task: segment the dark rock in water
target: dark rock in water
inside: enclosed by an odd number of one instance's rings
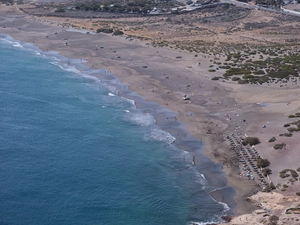
[[[222,216],[221,218],[226,222],[230,222],[232,219],[232,217],[228,216]]]

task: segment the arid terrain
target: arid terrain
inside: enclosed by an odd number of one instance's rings
[[[45,51],[49,49],[59,51],[68,57],[75,55],[88,61],[88,66],[109,69],[134,91],[151,101],[155,101],[178,114],[178,119],[186,124],[186,130],[206,143],[206,155],[221,165],[226,173],[229,185],[237,190],[236,200],[238,205],[235,211],[237,215],[249,213],[251,214],[234,218],[231,224],[299,224],[300,166],[300,133],[300,99],[299,77],[300,73],[300,17],[266,11],[238,7],[228,4],[222,4],[185,13],[148,16],[94,12],[64,12],[55,14],[53,6],[38,3],[1,7],[0,33],[6,33],[20,40],[34,43]],[[104,29],[114,31],[122,31],[123,36],[114,36],[100,32],[101,38],[92,37],[90,41],[80,36],[80,41],[69,34],[68,29],[76,29],[91,33],[98,33]],[[105,45],[110,46],[110,50],[97,51]],[[270,192],[250,196],[259,191]],[[23,19],[27,21],[31,25],[24,25]],[[35,26],[44,26],[38,30]],[[79,45],[85,42],[85,48]],[[252,214],[252,210],[259,210]]]

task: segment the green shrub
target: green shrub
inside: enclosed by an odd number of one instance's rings
[[[247,84],[248,82],[248,80],[244,80],[240,79],[239,81],[238,79],[238,84]]]
[[[255,137],[247,137],[243,140],[242,144],[244,145],[248,145],[249,144],[251,146],[259,144],[260,142],[259,138]]]
[[[292,137],[293,135],[293,133],[285,133],[283,134],[279,134],[279,136],[281,136]]]
[[[300,196],[300,192],[296,192],[296,195]]]
[[[209,69],[208,72],[215,72],[217,70],[213,69]]]
[[[289,124],[284,124],[283,127],[289,127],[291,125]]]
[[[272,174],[272,170],[268,168],[264,168],[262,171],[262,172],[265,177],[270,174]]]
[[[270,164],[269,160],[267,159],[258,158],[257,161],[257,167],[259,167],[264,168],[269,166]]]
[[[293,178],[294,177],[295,178],[299,176],[297,172],[296,171],[291,169],[290,172]]]
[[[269,221],[273,222],[277,222],[279,219],[279,217],[275,215],[271,215],[269,218]]]
[[[254,71],[253,74],[258,75],[265,75],[265,72],[262,70],[257,70],[259,71]]]
[[[292,133],[292,132],[299,131],[299,129],[295,127],[291,127],[287,128],[288,131]]]
[[[234,77],[233,76],[232,81],[239,81],[241,79],[238,77]]]
[[[300,167],[296,170],[299,172],[300,172]]]
[[[285,133],[284,136],[288,137],[292,137],[294,135],[291,133]]]
[[[211,80],[219,80],[221,78],[219,77],[215,77],[211,78]]]
[[[113,33],[113,29],[109,28],[98,28],[96,32],[98,33],[102,32],[100,33]]]
[[[243,68],[231,68],[227,70],[223,76],[227,76],[238,75],[242,75],[251,74],[251,71]]]
[[[124,33],[120,30],[115,30],[113,33],[113,35],[119,36],[117,35],[123,35]]]
[[[287,146],[286,145],[285,143],[280,143],[282,144],[275,144],[275,146],[273,148],[277,150],[278,149],[282,149]]]
[[[297,172],[294,170],[290,169],[286,169],[280,172],[280,177],[283,178],[289,177],[290,175],[291,174],[293,178],[297,178],[299,176]]]
[[[272,181],[269,185],[270,189],[273,190],[277,188],[275,186]]]
[[[283,188],[288,188],[289,186],[285,184],[284,183]]]
[[[275,136],[274,138],[273,136],[272,138],[267,141],[270,142],[275,142],[276,140]]]

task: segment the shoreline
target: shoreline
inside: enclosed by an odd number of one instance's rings
[[[235,190],[227,185],[227,181],[224,173],[222,169],[222,165],[214,163],[209,157],[205,156],[204,152],[205,144],[186,130],[183,123],[176,119],[173,121],[177,114],[160,105],[156,102],[149,102],[144,99],[144,97],[139,95],[132,90],[128,90],[126,85],[119,83],[119,78],[107,70],[101,69],[101,75],[91,75],[89,74],[87,79],[94,77],[101,80],[105,80],[105,83],[117,88],[117,94],[121,97],[133,101],[136,108],[144,113],[150,113],[155,118],[157,126],[164,131],[167,132],[176,139],[168,144],[172,144],[182,151],[186,151],[195,155],[191,164],[195,164],[195,160],[197,160],[197,165],[194,165],[197,171],[201,173],[209,183],[214,183],[214,189],[208,192],[209,196],[216,202],[223,205],[225,214],[227,216],[232,216],[234,210],[237,204],[234,202]],[[96,69],[85,65],[78,59],[66,58],[59,52],[44,52],[38,47],[30,43],[17,40],[3,33],[1,37],[14,43],[20,43],[29,50],[37,51],[43,54],[47,57],[55,57],[60,62],[69,67],[72,67],[79,70],[81,74],[83,73],[90,72],[99,74]]]
[[[105,69],[115,75],[123,86],[137,94],[136,99],[143,95],[142,99],[150,103],[154,102],[172,112],[174,121],[170,122],[170,118],[166,119],[164,114],[160,115],[155,111],[159,127],[170,133],[176,133],[175,129],[170,126],[181,122],[178,129],[183,129],[188,132],[187,136],[191,142],[178,139],[175,143],[180,149],[185,148],[195,149],[195,138],[206,144],[204,148],[195,154],[194,162],[198,171],[206,170],[203,166],[207,157],[214,162],[208,164],[212,169],[206,173],[214,174],[215,166],[219,172],[219,176],[223,176],[224,171],[227,180],[220,180],[226,193],[230,193],[228,197],[220,191],[210,193],[215,200],[226,202],[230,205],[234,205],[233,196],[238,205],[234,210],[236,215],[248,213],[257,208],[253,203],[245,200],[257,187],[256,183],[247,179],[238,179],[239,167],[236,162],[238,156],[231,154],[229,145],[224,142],[224,132],[233,133],[241,132],[245,133],[252,129],[250,125],[247,126],[240,122],[242,116],[251,122],[261,125],[262,119],[255,118],[252,114],[262,115],[264,109],[260,105],[254,104],[246,98],[241,98],[242,87],[237,88],[229,83],[220,83],[212,81],[208,71],[211,57],[203,54],[197,58],[190,52],[161,48],[155,48],[135,39],[130,41],[125,38],[102,34],[85,34],[78,32],[71,32],[61,27],[52,26],[38,22],[44,19],[31,16],[19,14],[12,8],[7,21],[0,21],[1,26],[0,32],[5,33],[20,41],[30,43],[44,51],[54,51],[59,53],[64,57],[81,61],[91,69]],[[137,107],[142,108],[144,103],[138,100]],[[233,187],[235,192],[225,190],[228,186]],[[233,120],[228,122],[226,114],[230,114]],[[183,100],[183,95],[188,95],[191,100]],[[125,88],[123,94],[131,95]],[[215,179],[208,181],[215,185]],[[216,71],[217,75],[222,75],[221,71]],[[5,28],[1,28],[3,24],[7,24]],[[214,177],[208,175],[204,177]]]
[[[90,60],[85,57],[75,57],[81,55],[75,53],[73,58],[80,60],[81,58],[85,60],[87,66],[92,69],[109,69],[109,71],[112,71],[112,74],[118,78],[124,86],[126,86],[131,90],[144,97],[146,101],[149,101],[146,95],[133,88],[133,84],[132,79],[136,78],[137,74],[135,70],[135,76],[129,78],[122,76],[120,76],[121,71],[120,70],[124,69],[123,67],[119,69],[113,68],[110,64],[107,68],[104,64],[98,68],[96,68],[95,62],[93,65],[93,60]],[[227,196],[226,189],[231,188],[226,185],[227,182],[225,178],[221,169],[219,169],[219,174],[220,176],[218,180],[221,179],[221,183],[222,185],[220,190],[214,191],[214,194],[211,195],[215,201],[221,202],[223,201],[227,203],[231,208],[229,212],[233,213],[233,206],[235,209],[235,203],[232,198],[235,191],[230,190],[231,194]],[[36,46],[42,50],[47,52],[49,50],[54,51],[59,53],[57,54],[62,54],[63,57],[71,58],[69,53],[63,49],[60,49],[57,52],[57,47],[62,48],[62,46],[56,46],[56,48],[53,48],[55,44],[51,44],[46,47],[43,45],[48,43],[46,37],[45,40],[38,43],[36,40],[32,42],[33,45]],[[29,37],[24,37],[24,35],[29,32],[23,29],[15,30],[18,28],[13,28],[7,33],[13,37],[23,42],[29,43]],[[63,33],[68,36],[68,40],[71,40],[70,36],[75,34],[80,35],[86,35],[90,36],[94,34],[83,34],[79,32],[74,32],[66,31],[66,29],[62,29],[59,27],[48,27],[48,28],[44,25],[42,25],[44,30],[53,29],[54,33],[61,31]],[[179,141],[180,138],[176,137],[177,140],[175,144],[178,148],[185,150],[186,147],[188,151],[192,151],[191,149],[197,148],[196,146],[192,146],[188,147],[188,141]],[[184,129],[190,133],[184,135],[192,135],[186,139],[188,139],[191,137],[197,137],[193,133],[189,131],[187,122],[181,119],[182,115],[178,115],[178,121],[182,122],[179,129]],[[202,154],[206,155],[203,149],[195,157],[195,164],[202,167],[204,163],[208,164],[202,158]],[[162,104],[163,99],[157,99],[156,95],[155,98],[156,102],[162,107],[166,107],[169,111],[168,103]],[[157,124],[164,130],[166,130],[165,119],[160,119]],[[209,171],[203,172],[202,168],[197,168],[197,170],[203,173],[205,177],[213,177],[208,175]],[[125,42],[129,42],[123,37],[117,37],[119,42],[121,38],[122,45]],[[101,36],[107,38],[105,39],[109,39],[112,37],[109,35],[104,35],[98,34],[95,36]],[[134,40],[140,45],[144,45],[144,43],[138,40]],[[147,48],[151,48],[152,52],[154,49],[154,55],[156,50],[155,48],[146,46]],[[213,167],[214,163],[211,162],[207,165]],[[26,21],[29,23],[35,24],[35,21]],[[137,101],[137,107],[140,108],[139,104],[142,102]],[[209,145],[205,140],[205,149]],[[8,25],[3,32],[8,31]],[[169,51],[164,49],[159,49],[159,51]],[[171,110],[176,115],[176,111],[171,109]],[[216,183],[212,180],[208,181],[212,183]],[[110,61],[104,58],[103,57],[104,61]],[[226,196],[223,200],[222,196]],[[172,101],[174,99],[167,99]],[[155,91],[153,88],[153,94]],[[122,96],[125,93],[121,93]],[[176,134],[170,134],[176,136]],[[128,73],[133,72],[132,70]],[[65,43],[63,41],[61,44]],[[188,53],[184,53],[185,55]],[[126,97],[126,93],[124,96]],[[157,118],[157,116],[153,115]],[[222,180],[222,176],[224,177]],[[215,185],[218,186],[218,184]],[[175,52],[177,51],[172,51]]]
[[[172,111],[158,102],[148,101],[145,96],[139,93],[135,94],[135,89],[131,88],[130,84],[126,85],[126,78],[124,83],[117,81],[115,86],[123,86],[124,90],[120,89],[118,92],[119,95],[134,100],[138,109],[145,111],[149,110],[149,105],[154,103],[159,111],[165,111],[164,108],[170,112],[152,112],[151,113],[157,121],[157,125],[163,130],[168,132],[177,139],[173,145],[182,150],[191,152],[194,154],[195,166],[197,170],[206,177],[207,181],[217,188],[217,190],[210,191],[208,194],[212,197],[214,201],[218,202],[224,206],[224,211],[226,215],[233,215],[233,212],[236,206],[234,199],[235,191],[232,187],[227,186],[227,181],[220,165],[216,164],[205,155],[204,148],[202,141],[197,138],[186,129],[185,124],[180,121],[180,117],[177,112]],[[22,37],[24,30],[22,29],[16,41],[20,40],[21,42],[28,43],[34,47],[36,47],[41,50],[48,56],[56,57],[57,55],[64,57],[63,61],[71,61],[67,63],[78,69],[78,65],[82,64],[82,68],[94,70],[100,69],[104,71],[105,67],[96,68],[85,58],[81,59],[76,57],[72,58],[64,58],[69,56],[63,51],[57,51],[49,48],[50,52],[35,42],[31,43],[27,41],[22,40]],[[111,72],[108,70],[108,76],[113,76],[119,80],[122,80],[122,77],[118,76],[115,72]],[[170,122],[166,116],[171,113],[176,120],[170,123]],[[16,38],[13,31],[8,33],[8,35],[12,35],[12,38]],[[64,31],[67,33],[73,34],[74,31]],[[96,75],[97,78],[102,79],[100,74],[100,77]],[[72,63],[73,60],[77,63]],[[81,32],[74,32],[77,34]],[[102,35],[107,37],[109,35]],[[177,121],[177,115],[179,117]],[[209,167],[213,169],[208,169]]]

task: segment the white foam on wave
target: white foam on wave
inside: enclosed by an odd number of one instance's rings
[[[219,220],[215,219],[217,220],[213,220],[206,222],[198,222],[190,221],[186,224],[189,225],[203,225],[214,224],[218,224],[222,222],[223,221]]]
[[[124,112],[129,113],[131,112],[128,110],[124,110]]]
[[[151,130],[150,137],[151,139],[164,142],[168,144],[171,144],[177,139],[171,135],[171,134],[158,128],[155,128]]]
[[[112,93],[108,93],[108,96],[116,96]]]
[[[130,115],[128,119],[132,122],[141,126],[149,126],[155,124],[155,120],[152,115],[151,115],[147,113],[146,114],[144,113],[134,113],[130,114]]]
[[[206,179],[204,175],[205,174],[201,174],[202,177],[205,181]]]
[[[100,81],[97,77],[90,75],[87,74],[82,72],[79,70],[74,66],[68,65],[63,63],[59,61],[60,60],[54,57],[55,60],[58,60],[56,61],[52,61],[49,63],[57,66],[61,69],[69,72],[74,73],[81,76],[81,77],[98,82],[100,82]]]
[[[19,44],[21,43],[17,43],[12,45],[15,47],[22,48],[23,48],[23,45]]]
[[[229,210],[230,208],[226,203],[215,200],[211,195],[209,195],[214,201],[222,205],[224,209],[223,208],[223,212],[225,212]],[[215,191],[221,190],[224,188],[217,188],[215,189],[209,192],[211,193]]]
[[[135,101],[134,100],[123,97],[120,97],[123,99],[127,101],[133,105],[134,107],[135,105]]]
[[[14,47],[24,48],[23,47],[23,45],[21,43],[7,39],[8,38],[2,38],[0,39],[8,43],[9,44],[10,44]]]
[[[193,166],[194,170],[194,174],[195,173],[197,178],[199,179],[195,180],[196,182],[201,184],[202,188],[202,190],[205,190],[206,189],[207,181],[205,178],[205,176],[201,173],[194,167]]]
[[[64,65],[61,63],[57,61],[52,62],[54,61],[51,62],[49,63],[55,65],[64,70],[78,74],[81,74],[81,72],[73,66],[68,66]]]
[[[222,202],[217,202],[222,205],[223,205],[224,210],[222,211],[224,212],[228,211],[230,208],[226,203]]]

